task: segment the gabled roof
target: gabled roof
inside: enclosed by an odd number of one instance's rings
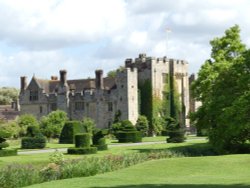
[[[50,80],[40,79],[33,77],[27,89],[31,90],[36,88],[43,89],[45,93],[53,93],[56,91],[59,86],[60,82],[59,80]],[[69,89],[74,89],[76,92],[80,92],[87,89],[95,89],[96,87],[95,83],[95,79],[76,79],[74,80],[67,80],[67,83],[69,87]],[[104,88],[105,90],[109,90],[115,88],[115,80],[114,78],[106,77],[103,82],[104,82]]]

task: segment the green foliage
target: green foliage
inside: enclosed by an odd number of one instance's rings
[[[56,111],[54,111],[49,114],[48,115],[41,118],[40,128],[42,133],[48,138],[58,138],[66,121],[68,120],[67,115],[64,111],[58,110]]]
[[[6,138],[9,138],[11,135],[11,133],[5,130],[0,130],[0,151],[4,148],[8,147],[10,145],[6,142]]]
[[[169,138],[167,138],[167,142],[170,143],[180,143],[185,141],[185,130],[181,127],[179,123],[173,122],[171,122],[168,126],[168,130],[167,130]]]
[[[12,156],[16,156],[17,154],[17,150],[15,149],[3,149],[5,150],[0,150],[0,157]]]
[[[116,70],[112,70],[108,72],[107,75],[107,76],[111,78],[115,78],[117,73],[117,71]]]
[[[202,102],[202,107],[198,109],[197,113],[194,114],[192,118],[198,128],[203,129],[207,128],[209,131],[209,142],[216,148],[218,152],[224,153],[229,152],[235,153],[244,150],[244,146],[250,139],[249,113],[250,109],[249,105],[250,77],[250,50],[241,42],[240,35],[240,28],[236,25],[225,31],[225,35],[219,38],[216,38],[210,42],[212,48],[211,59],[208,59],[202,67],[198,74],[198,79],[193,83],[192,87],[193,95]]]
[[[137,130],[141,132],[143,136],[146,136],[148,132],[149,124],[146,116],[140,115],[138,118],[135,126]]]
[[[148,79],[143,82],[145,83],[140,83],[138,87],[139,87],[140,93],[140,111],[142,115],[146,116],[149,122],[149,125],[152,130],[153,111],[153,102],[152,89],[152,85],[150,80]]]
[[[121,112],[119,109],[115,114],[114,120],[113,123],[117,123],[121,121]]]
[[[26,136],[29,137],[35,137],[37,135],[41,134],[39,127],[34,125],[29,125],[27,128],[27,129],[26,133],[27,131]]]
[[[58,165],[64,164],[62,163],[65,161],[64,156],[65,155],[57,150],[54,150],[56,151],[52,153],[49,157],[49,159],[51,163],[54,163]]]
[[[90,147],[90,141],[91,135],[88,133],[82,133],[80,134],[76,134],[75,137],[75,147],[77,148]]]
[[[95,147],[84,147],[80,148],[68,148],[67,153],[70,154],[93,154],[97,153],[97,148]]]
[[[86,117],[88,118],[84,118],[83,121],[83,125],[85,128],[87,133],[91,134],[92,136],[93,132],[94,128],[95,130],[96,125],[94,121],[95,120],[91,120],[93,119]]]
[[[18,124],[17,125],[17,121],[13,120],[12,121],[4,122],[0,124],[0,130],[4,130],[10,133],[13,138],[18,138],[19,136],[19,134],[21,130]]]
[[[59,142],[61,144],[70,144],[74,143],[74,136],[78,133],[85,133],[87,132],[86,128],[83,124],[82,122],[78,121],[67,121],[64,126],[62,130],[60,135]]]
[[[9,87],[3,87],[1,88],[0,89],[0,105],[7,105],[11,104],[12,101],[16,101],[18,97],[19,91],[18,89]]]
[[[118,138],[117,136],[119,143],[126,143],[131,142],[135,143],[143,141],[142,140],[141,132],[137,131],[122,131],[118,132]]]
[[[21,148],[24,149],[40,149],[45,148],[46,144],[46,138],[44,136],[40,135],[41,136],[29,137],[23,137],[21,141]]]
[[[30,126],[38,126],[39,124],[35,116],[31,114],[24,114],[26,115],[21,115],[17,120],[17,122],[20,128],[20,136],[24,136],[26,135],[27,127]]]
[[[103,138],[105,138],[103,137],[109,134],[109,130],[107,129],[101,129],[103,130],[99,129],[95,129],[92,139],[93,146],[94,145],[99,145],[99,140]]]

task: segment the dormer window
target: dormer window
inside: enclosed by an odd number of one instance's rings
[[[30,94],[30,101],[37,101],[38,99],[38,91],[32,91],[31,89]]]

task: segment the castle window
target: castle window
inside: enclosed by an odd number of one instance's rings
[[[30,101],[37,101],[38,99],[38,91],[32,91],[31,89],[30,94]]]
[[[56,111],[57,109],[57,104],[55,103],[51,103],[50,106],[51,111]]]
[[[39,107],[40,113],[43,113],[43,107],[41,106]]]
[[[167,73],[163,73],[162,76],[162,83],[166,84],[167,82],[168,84],[168,74]]]
[[[112,102],[109,102],[108,105],[108,111],[111,111],[109,112],[113,111],[113,106]]]
[[[84,102],[75,102],[75,110],[79,111],[83,111],[84,109]]]

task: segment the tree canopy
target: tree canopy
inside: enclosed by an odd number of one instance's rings
[[[250,50],[246,48],[245,44],[243,44],[240,38],[240,29],[238,25],[236,25],[225,31],[225,35],[219,38],[213,39],[210,43],[212,47],[211,58],[205,61],[198,74],[197,80],[193,83],[192,88],[193,94],[197,100],[201,101],[202,105],[192,117],[193,121],[195,121],[198,128],[208,128],[209,139],[210,143],[220,152],[240,152],[245,149],[245,144],[250,138],[250,107],[249,103],[250,99]]]
[[[0,90],[0,105],[4,105],[11,104],[11,102],[17,100],[19,91],[18,89],[10,87],[1,87]]]

